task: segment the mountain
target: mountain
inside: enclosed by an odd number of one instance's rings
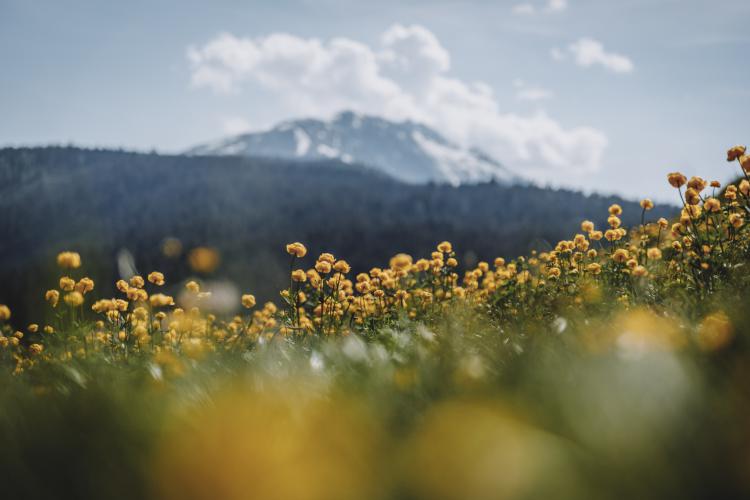
[[[493,180],[503,182],[512,182],[515,176],[505,167],[480,150],[463,148],[451,142],[431,128],[411,121],[393,122],[377,117],[344,112],[337,115],[330,121],[304,119],[284,122],[267,131],[245,134],[192,148],[186,154],[193,155],[264,157],[303,160],[337,159],[348,164],[368,165],[400,181],[412,184],[423,184],[431,182],[455,185]]]
[[[578,231],[581,220],[589,219],[605,227],[610,203],[622,204],[624,225],[639,224],[641,211],[638,203],[615,197],[492,182],[454,186],[444,184],[406,185],[383,174],[330,159],[301,161],[263,158],[163,155],[63,147],[0,149],[0,302],[10,305],[17,321],[42,321],[28,312],[43,310],[39,287],[54,287],[60,275],[54,264],[57,251],[78,250],[85,261],[85,272],[95,279],[98,296],[112,296],[122,255],[131,255],[134,267],[143,274],[158,269],[168,276],[165,293],[179,293],[179,281],[191,277],[186,251],[202,245],[216,248],[223,258],[215,274],[203,278],[233,283],[239,290],[255,292],[259,300],[278,300],[278,292],[288,281],[289,260],[283,246],[290,241],[303,241],[311,251],[302,265],[311,265],[319,252],[328,251],[348,260],[356,273],[387,262],[391,255],[401,251],[417,256],[429,255],[440,240],[451,240],[462,265],[525,254],[532,248],[547,249]],[[163,254],[162,244],[168,236],[180,241],[184,250],[178,257]],[[658,206],[648,214],[649,220],[673,215],[675,208]]]

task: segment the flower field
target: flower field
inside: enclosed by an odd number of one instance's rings
[[[641,225],[623,228],[620,205],[610,206],[607,228],[582,220],[579,233],[547,250],[463,268],[450,242],[440,242],[430,256],[397,255],[379,267],[355,270],[341,257],[294,242],[282,249],[289,257],[289,283],[275,302],[257,303],[251,289],[241,297],[241,313],[225,318],[202,307],[212,294],[199,279],[174,284],[159,270],[117,281],[118,296],[101,298],[76,249],[58,254],[59,280],[38,287],[47,304],[34,324],[15,324],[12,310],[0,304],[0,490],[2,498],[337,499],[717,498],[750,495],[750,271],[750,156],[738,145],[726,154],[739,179],[727,185],[675,172],[666,175],[682,208],[679,218],[651,220],[652,201],[642,200]],[[190,255],[193,268],[210,270],[218,257],[206,248]]]

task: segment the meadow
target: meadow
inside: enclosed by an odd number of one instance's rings
[[[288,258],[289,282],[273,302],[259,303],[250,289],[241,298],[242,312],[234,316],[215,315],[206,306],[212,294],[199,279],[174,284],[159,270],[117,281],[115,297],[100,297],[76,248],[57,255],[58,278],[53,285],[40,283],[39,294],[48,303],[32,324],[16,324],[11,308],[0,305],[0,487],[3,498],[334,499],[728,498],[750,495],[750,352],[749,348],[750,158],[742,146],[727,151],[729,166],[738,169],[739,179],[728,185],[672,171],[666,177],[683,209],[677,219],[651,218],[653,202],[642,199],[638,224],[625,228],[620,204],[610,205],[604,226],[581,220],[580,232],[549,249],[513,259],[500,257],[463,269],[451,242],[438,242],[430,256],[397,255],[379,267],[353,270],[343,257],[295,241],[278,250]],[[208,272],[220,257],[205,247],[189,255],[195,272]]]

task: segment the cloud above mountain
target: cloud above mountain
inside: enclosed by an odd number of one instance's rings
[[[534,169],[546,180],[559,180],[566,174],[597,171],[608,141],[604,132],[588,126],[565,127],[541,109],[527,116],[502,110],[490,86],[483,82],[468,82],[450,75],[451,55],[432,32],[421,26],[396,24],[382,34],[378,47],[373,47],[349,38],[335,38],[325,41],[282,33],[255,38],[242,38],[225,32],[202,45],[190,47],[187,53],[191,71],[191,82],[194,87],[207,88],[221,94],[239,94],[254,87],[270,92],[278,98],[281,113],[286,117],[301,115],[327,117],[338,111],[349,109],[394,120],[410,119],[432,126],[460,144],[479,147],[508,164],[517,168]]]
[[[630,73],[635,70],[635,66],[631,59],[626,56],[605,50],[604,45],[599,41],[589,38],[584,37],[579,39],[568,46],[566,50],[562,50],[558,48],[553,48],[551,54],[554,60],[562,61],[571,56],[577,65],[583,67],[587,67],[599,65],[612,72],[617,73]]]

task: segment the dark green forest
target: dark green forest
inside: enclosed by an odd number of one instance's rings
[[[355,271],[366,270],[374,263],[384,263],[397,251],[426,256],[435,247],[436,239],[452,241],[460,259],[468,265],[497,256],[513,257],[533,249],[544,249],[577,231],[581,220],[590,219],[603,227],[609,204],[620,203],[624,209],[624,225],[639,223],[642,212],[636,201],[531,186],[490,183],[453,187],[445,185],[405,185],[365,168],[332,161],[314,162],[232,157],[195,157],[58,147],[0,149],[0,303],[8,303],[20,320],[40,306],[39,283],[55,284],[54,256],[61,250],[76,250],[83,256],[86,273],[96,280],[99,293],[105,295],[119,276],[115,257],[124,249],[133,255],[138,271],[145,273],[155,269],[165,272],[173,286],[192,275],[183,255],[169,259],[160,250],[166,237],[178,238],[186,251],[197,246],[215,247],[223,260],[211,279],[229,279],[245,292],[255,293],[261,301],[276,298],[272,295],[284,286],[289,263],[283,244],[302,240],[315,255],[326,250],[349,261]],[[657,207],[648,218],[673,215],[674,207]]]

